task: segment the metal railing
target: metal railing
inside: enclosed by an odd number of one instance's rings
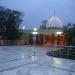
[[[48,49],[47,54],[52,56],[65,58],[74,59],[75,59],[75,46],[49,46]]]

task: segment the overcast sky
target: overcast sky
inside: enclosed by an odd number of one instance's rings
[[[61,19],[64,23],[65,24],[67,24],[69,22],[75,23],[75,0],[0,0],[0,6],[4,6],[8,8],[20,11],[22,11],[26,14],[23,15],[25,15],[23,19],[24,19],[24,21],[22,25],[25,25],[27,27],[25,28],[30,28],[39,27],[41,24],[42,20],[48,19],[55,14],[53,14],[55,9],[56,13],[56,16],[60,17]]]

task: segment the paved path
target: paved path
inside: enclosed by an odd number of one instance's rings
[[[47,56],[46,53],[48,49],[49,51],[49,48],[42,47],[38,47],[24,46],[3,46],[5,47],[1,46],[0,47],[0,75],[75,75],[75,60],[64,59],[52,57]]]

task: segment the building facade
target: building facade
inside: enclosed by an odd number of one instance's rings
[[[23,39],[25,43],[26,44],[35,45],[33,44],[40,45],[45,45],[56,46],[61,45],[59,46],[63,46],[67,43],[66,42],[63,30],[62,28],[56,28],[52,27],[54,28],[49,29],[51,28],[47,29],[39,29],[35,32],[37,32],[37,34],[34,34],[32,33],[36,31],[32,30],[27,30],[23,31],[24,35],[24,39]],[[36,38],[37,39],[35,39],[35,38]],[[35,44],[34,42],[35,41]]]
[[[36,31],[32,30],[25,30],[22,32],[26,35],[28,35],[27,39],[28,38],[29,38],[26,42],[29,44],[34,44],[34,39],[35,41],[37,46],[38,45],[44,45],[57,46],[59,45],[62,46],[66,45],[65,35],[64,34],[63,27],[63,23],[60,19],[60,18],[56,16],[52,16],[49,20],[48,18],[48,21],[46,20],[42,22],[42,26],[40,26],[40,28],[36,30],[37,34],[34,34],[32,33]],[[35,40],[34,37],[35,36],[36,39]]]

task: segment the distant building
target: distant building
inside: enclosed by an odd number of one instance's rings
[[[52,16],[49,20],[45,20],[43,21],[41,26],[39,27],[41,28],[36,31],[37,32],[36,37],[36,44],[39,45],[46,45],[55,46],[59,45],[64,46],[66,42],[65,43],[65,38],[63,30],[63,23],[60,19],[60,18],[56,16]],[[34,35],[32,33],[34,32],[33,28],[32,30],[27,30],[23,31],[26,37],[27,34],[27,41],[25,41],[26,43],[24,44],[34,44]]]
[[[46,29],[47,20],[43,20],[45,21],[42,21],[42,26],[41,24],[40,29]]]

